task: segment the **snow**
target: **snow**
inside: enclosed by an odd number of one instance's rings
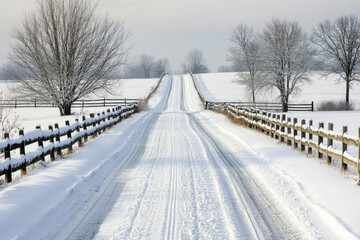
[[[209,101],[220,102],[238,101],[247,102],[251,101],[251,97],[245,92],[245,86],[237,84],[235,80],[239,79],[238,73],[232,72],[234,73],[222,73],[200,74],[194,75],[201,92]],[[323,76],[322,72],[311,72],[310,77],[311,83],[305,83],[300,87],[302,91],[295,95],[291,95],[289,102],[292,103],[310,103],[314,100],[315,108],[323,101],[333,100],[338,101],[345,100],[345,82],[338,82],[338,76],[336,75]],[[357,109],[360,109],[360,87],[360,83],[355,83],[350,90],[350,99]],[[275,90],[259,94],[257,97],[257,102],[278,102],[278,92]]]
[[[67,116],[59,117],[59,110],[56,108],[23,108],[11,109],[11,116],[17,115],[19,116],[20,128],[24,128],[25,132],[31,131],[35,129],[37,125],[44,126],[52,125],[58,122],[60,126],[65,125],[65,120],[69,120],[72,122],[84,115],[88,118],[91,113],[98,113],[106,110],[110,107],[97,107],[93,108],[72,108],[73,115]],[[95,95],[88,96],[89,99],[110,98],[144,99],[156,85],[159,79],[157,78],[152,78],[150,79],[121,79],[113,80],[114,84],[112,87],[113,92],[111,94],[107,92],[101,92]],[[0,81],[0,92],[7,98],[11,98],[12,96],[10,89],[16,86],[17,83],[10,81]]]
[[[90,234],[94,231],[97,239],[264,239],[281,237],[286,238],[329,239],[360,239],[360,216],[360,188],[355,184],[354,175],[347,174],[314,158],[305,155],[258,132],[233,124],[224,115],[203,109],[189,75],[164,78],[158,90],[150,100],[148,110],[132,116],[91,141],[73,154],[64,159],[59,159],[44,168],[40,167],[29,175],[1,188],[0,193],[0,230],[2,239],[22,238],[27,239],[77,238],[82,239],[95,237],[91,235],[76,235],[81,230]],[[110,211],[104,216],[87,225],[82,225],[75,221],[85,218],[94,209]],[[251,195],[267,205],[254,206],[246,191],[247,187]],[[115,200],[106,207],[100,204],[101,196]],[[216,83],[220,92],[226,88],[225,84]],[[103,188],[119,184],[121,190],[110,187],[108,192]],[[208,93],[216,98],[217,91],[208,89]],[[270,224],[273,235],[268,232],[265,224]],[[280,235],[281,226],[287,226],[283,230],[287,235]],[[202,88],[211,89],[210,84],[204,83]],[[273,224],[267,222],[269,216],[275,220]],[[228,91],[233,91],[229,84]],[[214,74],[214,79],[220,75]]]

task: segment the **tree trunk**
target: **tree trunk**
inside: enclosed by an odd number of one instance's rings
[[[71,104],[64,104],[66,105],[62,105],[58,107],[60,111],[60,115],[63,116],[67,115],[71,115]]]
[[[348,110],[349,106],[349,95],[350,87],[350,83],[349,79],[346,79],[346,107]]]
[[[282,112],[287,112],[288,110],[288,97],[284,96],[282,98]]]
[[[255,88],[253,84],[252,89],[252,102],[255,103]]]

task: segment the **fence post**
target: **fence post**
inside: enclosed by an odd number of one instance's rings
[[[285,132],[285,130],[284,123],[286,119],[286,115],[284,114],[282,114],[281,117],[281,126],[280,131],[281,133],[280,142],[284,142],[284,138],[283,135]]]
[[[80,132],[79,119],[75,119],[76,125],[77,123],[76,130],[78,133]],[[78,140],[78,147],[81,147],[82,145],[82,137],[80,136]]]
[[[67,131],[67,139],[71,139],[72,138],[71,134],[71,130],[69,128]],[[72,142],[71,142],[68,148],[68,153],[71,153],[73,151],[72,146]],[[65,123],[66,126],[70,126],[69,120],[66,120]]]
[[[311,105],[311,111],[314,111],[314,102],[312,100]]]
[[[84,130],[85,131],[84,138],[84,142],[87,142],[88,138],[87,129],[87,125],[85,121],[86,121],[86,117],[84,116],[82,116],[83,131]]]
[[[93,122],[92,124],[93,128],[96,128],[96,123],[94,117],[95,117],[94,113],[91,113],[90,116],[92,118]],[[93,131],[93,135],[96,136],[97,136],[97,131]]]
[[[276,134],[276,131],[273,130],[276,129],[276,127],[274,123],[272,122],[275,120],[276,120],[275,114],[271,114],[273,115],[270,114],[271,123],[271,131],[272,129],[271,133],[271,137],[274,138],[275,138]]]
[[[56,123],[54,124],[56,131],[57,129],[57,133],[55,135],[56,142],[59,143],[60,143],[60,138],[59,126],[58,123]],[[59,145],[56,151],[57,153],[57,155],[58,157],[62,157],[62,146],[61,148],[60,144]]]
[[[105,107],[106,106],[105,97],[103,100],[103,106]]]
[[[15,108],[17,108],[17,100],[15,98]]]
[[[53,126],[51,125],[48,126],[49,131],[53,132],[51,133],[50,142],[52,144],[54,144],[54,139]],[[55,159],[55,145],[54,145],[50,153],[51,162],[52,161],[56,160]]]
[[[280,125],[278,121],[280,120],[280,115],[278,115],[280,114],[276,115],[276,124],[275,135],[275,139],[279,139],[279,135],[278,131],[280,130]]]
[[[298,147],[298,143],[295,141],[297,141],[296,139],[298,131],[296,130],[297,118],[293,118],[293,128],[294,144],[294,148],[297,149]]]
[[[4,154],[5,160],[8,159],[9,159],[9,163],[8,168],[5,174],[5,183],[9,183],[12,182],[12,171],[11,160],[10,149],[10,145],[9,132],[7,131],[5,131],[4,135],[4,139],[9,142],[8,143],[4,151]]]
[[[329,147],[331,147],[333,144],[333,139],[330,138],[330,136],[329,132],[332,131],[333,131],[333,123],[328,123],[328,129],[327,144],[327,163],[330,164],[331,164],[331,157],[329,155],[329,149],[328,151]]]
[[[41,161],[43,161],[45,163],[44,149],[43,146],[43,136],[41,136],[41,137],[38,141],[38,145],[40,149],[41,147],[42,153],[40,157]],[[37,125],[36,128],[37,129],[41,131],[41,126],[39,125]]]
[[[313,124],[313,120],[309,120],[309,133],[308,137],[309,141],[308,152],[308,154],[312,154],[312,148],[310,144],[311,143],[313,138],[313,134],[311,133],[311,129]]]
[[[36,99],[35,97],[34,103],[34,107],[36,107]]]
[[[318,154],[317,155],[319,159],[320,157],[320,160],[323,156],[323,155],[320,151],[320,146],[323,142],[323,137],[321,136],[320,135],[321,128],[322,129],[324,128],[324,124],[323,122],[319,122],[318,127],[318,140],[317,145],[318,149],[317,150]]]
[[[342,135],[342,154],[341,161],[342,163],[341,170],[347,170],[347,165],[344,161],[344,155],[347,150],[347,145],[348,144],[344,143],[344,136],[347,132],[348,131],[348,127],[347,126],[343,126]]]
[[[287,143],[290,147],[292,145],[291,142],[290,137],[289,139],[289,135],[291,135],[292,131],[291,132],[291,127],[289,127],[291,123],[291,118],[289,118],[291,117],[287,118],[287,126],[288,124],[287,131],[287,135],[288,133],[287,139]]]
[[[303,139],[306,139],[306,133],[305,133],[303,125],[305,125],[305,123],[306,123],[304,119],[302,119],[301,122],[301,135],[300,133],[301,139],[300,138],[301,142],[300,143],[301,147],[301,151],[305,151],[305,144],[303,144]]]
[[[20,155],[24,155],[25,157],[25,142],[23,138],[20,145]],[[22,176],[26,175],[27,171],[26,166],[26,161],[24,161],[21,168],[21,176]],[[23,129],[19,129],[19,136],[22,137],[24,136],[24,131]]]

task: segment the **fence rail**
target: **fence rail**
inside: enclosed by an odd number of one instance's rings
[[[70,125],[69,120],[65,121],[66,126],[61,128],[56,122],[54,128],[51,124],[47,130],[42,130],[39,125],[35,131],[28,132],[25,135],[23,130],[19,131],[19,137],[14,139],[9,140],[9,133],[5,133],[5,140],[0,143],[0,154],[4,154],[5,160],[6,161],[0,162],[0,176],[5,175],[5,182],[8,183],[12,181],[12,173],[21,169],[21,175],[25,175],[27,166],[40,161],[45,161],[45,156],[50,155],[51,161],[54,161],[56,156],[62,156],[62,150],[67,148],[70,153],[74,144],[76,143],[80,146],[91,136],[95,136],[110,127],[116,124],[126,117],[134,113],[138,107],[138,103],[133,103],[126,106],[119,106],[112,109],[108,109],[106,112],[98,113],[96,117],[95,114],[90,114],[90,118],[86,119],[83,115],[81,123],[77,118],[74,123]],[[34,143],[38,143],[38,148],[34,151],[26,153],[26,146]],[[16,158],[11,158],[11,151],[19,149],[20,157]],[[67,139],[61,140],[62,137]]]
[[[333,123],[328,123],[328,129],[325,131],[324,123],[320,123],[316,128],[311,120],[307,123],[303,118],[299,123],[297,118],[286,118],[286,114],[277,114],[244,108],[231,104],[215,104],[211,107],[214,109],[221,110],[228,113],[235,119],[239,119],[251,128],[255,128],[268,135],[282,142],[292,146],[296,149],[311,154],[315,153],[318,158],[326,158],[328,164],[331,164],[333,158],[337,159],[341,161],[341,169],[346,170],[349,165],[353,166],[356,170],[359,175],[360,173],[360,127],[358,130],[358,137],[348,135],[348,130],[347,126],[343,126],[341,133],[333,131],[334,127]],[[348,145],[358,149],[357,156],[351,155],[348,151]],[[341,150],[335,149],[334,146],[334,141],[341,143]],[[316,142],[314,139],[316,136]]]
[[[104,98],[100,99],[83,99],[75,101],[72,105],[72,108],[80,108],[103,107],[115,107],[117,106],[137,103],[140,101],[137,99],[128,99],[124,98],[114,99],[109,99]],[[17,108],[40,107],[44,108],[48,107],[58,107],[55,103],[47,101],[42,101],[34,99],[35,100],[28,100],[15,99],[11,100],[1,100],[0,105],[0,107],[13,108]]]
[[[230,104],[235,105],[241,108],[259,109],[259,110],[275,112],[281,112],[282,110],[282,104],[280,103],[262,103],[242,102],[212,102],[206,101],[206,108],[209,109],[215,104]],[[312,102],[308,104],[289,104],[288,107],[288,111],[314,111],[314,102]]]

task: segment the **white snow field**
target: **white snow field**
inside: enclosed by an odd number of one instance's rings
[[[306,156],[259,133],[231,123],[225,116],[203,109],[189,75],[164,77],[156,94],[150,99],[148,110],[132,116],[105,133],[90,141],[82,148],[67,158],[59,160],[22,178],[0,190],[0,227],[1,239],[211,239],[360,239],[360,190],[351,175],[346,175],[337,169],[322,164],[317,160]]]
[[[245,86],[241,85],[236,82],[239,78],[238,73],[234,72],[222,73],[198,74],[194,75],[196,79],[199,89],[208,100],[216,102],[219,101],[238,101],[247,102],[251,101],[251,97],[246,92]],[[333,100],[338,101],[345,100],[345,83],[341,81],[338,81],[338,75],[332,74],[328,76],[323,76],[322,72],[312,72],[310,75],[310,83],[303,83],[300,87],[301,91],[296,94],[290,95],[290,103],[310,103],[314,100],[315,108],[323,101]],[[350,100],[357,109],[360,109],[360,83],[353,82],[353,84],[350,90]],[[259,93],[256,99],[259,102],[263,101],[268,102],[275,102],[279,94],[278,90]]]
[[[81,118],[82,114],[88,117],[90,113],[95,113],[102,112],[110,107],[100,108],[102,107],[90,108],[72,108],[73,115],[60,117],[58,108],[46,108],[32,107],[30,108],[21,108],[11,109],[11,116],[19,115],[19,122],[25,132],[32,131],[39,125],[46,129],[49,124],[59,123],[60,126],[65,126],[65,120],[70,120],[70,122],[74,122],[76,118]],[[155,87],[159,80],[158,78],[152,78],[150,79],[123,79],[113,80],[112,92],[111,94],[105,91],[94,95],[88,96],[88,99],[115,98],[120,98],[135,99],[146,98],[153,88]],[[15,87],[18,84],[11,81],[0,81],[0,92],[7,98],[13,98],[10,89]]]

